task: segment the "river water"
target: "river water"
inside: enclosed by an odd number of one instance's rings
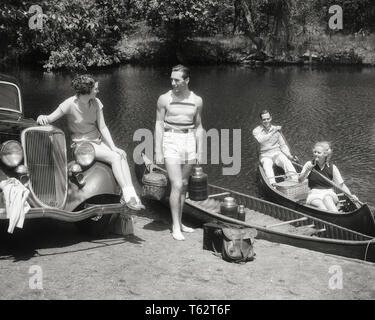
[[[262,68],[256,69],[229,66],[221,67],[213,67],[193,67],[190,84],[190,88],[204,99],[203,123],[204,129],[229,129],[231,141],[235,129],[241,129],[241,157],[236,162],[240,170],[237,175],[223,175],[224,160],[220,159],[220,164],[207,164],[204,169],[209,174],[209,182],[254,195],[259,196],[256,177],[257,158],[256,151],[256,144],[251,135],[252,129],[259,124],[259,112],[266,108],[273,113],[274,124],[282,125],[284,134],[294,154],[304,162],[311,158],[311,149],[314,142],[320,140],[332,141],[333,148],[333,161],[338,167],[347,185],[360,200],[375,205],[375,167],[374,163],[375,153],[375,70],[344,67],[319,68],[303,67]],[[100,92],[98,96],[103,103],[106,121],[115,142],[130,155],[139,142],[133,142],[133,133],[141,127],[153,131],[154,125],[157,99],[160,94],[170,89],[170,69],[165,67],[147,67],[124,66],[94,73],[99,81]],[[66,74],[46,74],[39,71],[24,69],[13,69],[5,71],[18,77],[23,88],[25,112],[26,116],[34,118],[41,113],[49,113],[56,108],[58,104],[73,93],[70,85],[71,77]],[[227,163],[225,167],[234,169],[233,165]],[[232,154],[232,143],[227,150]],[[64,122],[58,122],[58,126],[65,126]],[[218,152],[217,148],[210,152]]]

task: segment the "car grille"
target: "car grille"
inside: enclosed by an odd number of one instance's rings
[[[65,136],[63,132],[57,128],[47,127],[33,127],[25,130],[23,134],[22,141],[25,154],[25,163],[28,168],[30,177],[30,189],[41,205],[46,205],[51,207],[62,208],[64,207],[67,195],[67,161]]]

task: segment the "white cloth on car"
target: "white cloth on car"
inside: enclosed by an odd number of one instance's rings
[[[13,233],[15,226],[22,229],[26,213],[30,210],[30,206],[27,201],[28,196],[30,191],[18,180],[15,178],[9,178],[0,182],[0,189],[2,189],[6,206],[6,216],[9,220],[8,233]]]

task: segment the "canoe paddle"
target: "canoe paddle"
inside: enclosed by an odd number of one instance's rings
[[[289,144],[282,132],[280,128],[279,132],[286,145],[288,149],[290,154],[291,154],[291,149]],[[295,160],[293,161],[300,162],[299,158],[298,157],[294,155],[293,159]]]

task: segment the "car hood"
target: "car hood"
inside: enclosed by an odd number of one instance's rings
[[[32,119],[27,119],[23,118],[20,114],[11,114],[7,112],[1,112],[0,110],[0,133],[5,134],[10,134],[17,135],[24,129],[32,126],[36,126],[38,124]]]

